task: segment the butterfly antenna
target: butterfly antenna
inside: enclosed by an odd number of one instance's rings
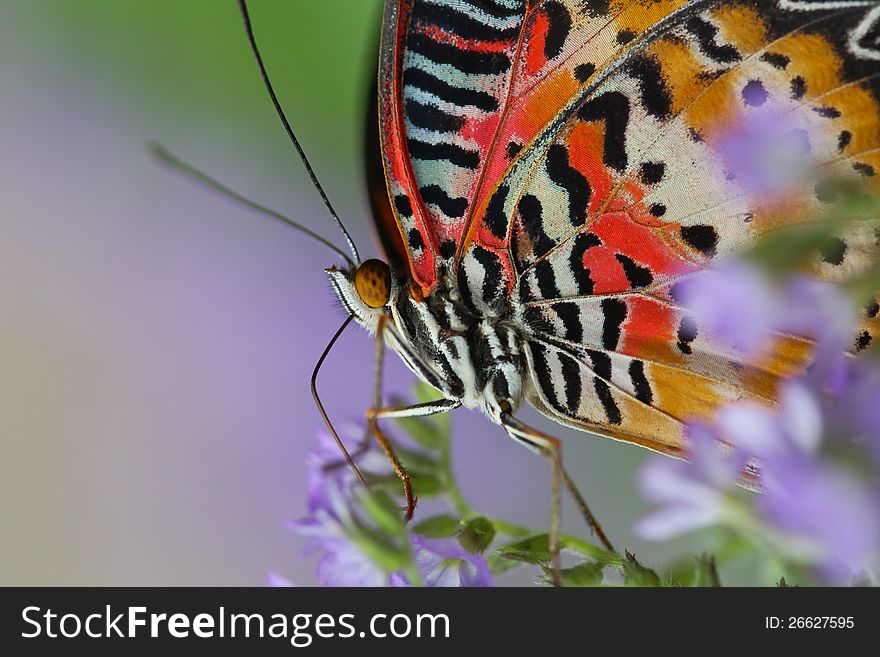
[[[208,188],[248,208],[258,212],[298,230],[327,247],[339,255],[351,265],[353,265],[351,258],[336,245],[306,227],[274,210],[253,201],[232,190],[195,167],[179,159],[159,143],[151,142],[149,146],[152,154],[161,162],[172,169],[189,177]]]
[[[365,487],[369,490],[370,487],[361,471],[355,463],[347,449],[338,435],[330,420],[323,404],[320,399],[317,389],[316,382],[319,371],[325,359],[340,336],[354,318],[354,314],[350,314],[334,335],[322,353],[314,369],[311,379],[311,391],[315,402],[331,434],[344,456],[348,464],[353,470]]]
[[[342,232],[357,265],[361,262],[358,251],[350,235],[332,205],[317,177],[288,120],[283,110],[272,85],[256,42],[251,21],[245,0],[238,0],[247,36],[257,63],[265,86],[281,121],[291,141],[308,173],[313,184],[318,191],[329,212]]]

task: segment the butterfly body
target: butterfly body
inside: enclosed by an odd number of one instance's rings
[[[397,276],[391,286],[387,305],[382,308],[371,308],[365,304],[354,284],[355,273],[331,268],[328,272],[340,301],[362,326],[374,334],[381,315],[391,322],[393,328],[384,333],[385,343],[400,355],[403,361],[416,375],[442,392],[446,398],[468,408],[480,408],[493,421],[500,424],[502,413],[511,413],[520,408],[526,391],[524,381],[528,380],[528,365],[524,346],[531,329],[523,320],[522,306],[514,299],[496,298],[492,305],[479,310],[465,301],[469,293],[463,294],[457,280],[450,276],[441,276],[439,283],[427,296],[421,295],[411,279]]]

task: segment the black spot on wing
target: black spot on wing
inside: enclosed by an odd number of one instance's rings
[[[626,130],[629,122],[630,104],[629,100],[623,93],[616,91],[611,91],[602,94],[590,100],[579,110],[578,115],[581,120],[592,122],[601,120],[605,122],[605,129],[603,149],[603,162],[608,166],[622,172],[627,168],[626,137]]]
[[[609,386],[605,381],[597,377],[594,377],[594,388],[606,414],[609,424],[621,424],[622,420],[621,412],[614,399]]]
[[[499,187],[493,194],[487,206],[485,217],[485,223],[492,235],[500,240],[505,238],[507,234],[508,222],[504,207],[509,191],[509,186],[505,184]]]
[[[542,260],[535,265],[534,270],[535,279],[537,283],[539,294],[541,299],[555,299],[561,296],[558,287],[552,265],[548,260]]]
[[[399,215],[408,218],[412,217],[413,213],[410,201],[406,195],[401,194],[394,197],[394,201],[395,207]]]
[[[659,218],[665,215],[667,208],[665,204],[659,203],[653,203],[648,209],[649,213],[653,216]]]
[[[570,302],[562,302],[553,305],[553,310],[562,322],[565,329],[563,339],[575,343],[580,344],[583,339],[583,326],[581,322],[579,309],[576,303]]]
[[[848,147],[851,142],[852,138],[852,134],[849,130],[844,130],[839,133],[838,139],[838,153],[842,154],[844,150]]]
[[[643,183],[647,185],[653,185],[662,181],[665,173],[665,164],[662,162],[644,162],[640,168],[640,178]]]
[[[416,229],[414,228],[409,231],[408,236],[408,243],[411,250],[418,251],[424,249],[425,245],[421,233]]]
[[[880,311],[880,304],[878,304],[876,300],[873,300],[866,306],[865,311],[867,318],[873,318],[877,316]]]
[[[791,88],[791,97],[795,100],[801,100],[806,95],[807,87],[805,79],[801,76],[797,76],[792,79],[790,84]]]
[[[762,54],[761,59],[775,68],[779,70],[785,70],[791,61],[789,57],[780,53],[766,52]]]
[[[616,40],[619,45],[624,45],[630,42],[635,38],[636,34],[634,31],[627,29],[621,29],[616,35]]]
[[[872,340],[872,335],[868,331],[864,331],[860,333],[855,342],[855,351],[861,351],[867,348],[871,344]]]
[[[563,352],[557,352],[561,367],[561,374],[563,378],[564,390],[566,401],[566,409],[572,414],[576,413],[581,401],[582,393],[581,367],[575,359]]]
[[[852,166],[854,170],[864,176],[868,177],[872,177],[876,175],[874,167],[868,164],[860,162],[855,162]]]
[[[824,118],[831,118],[829,119],[838,118],[841,116],[841,112],[836,108],[829,106],[813,107],[813,111],[820,116]]]
[[[746,105],[754,107],[761,107],[767,100],[769,95],[762,81],[754,79],[746,83],[741,92],[742,98]]]
[[[625,303],[619,299],[609,298],[602,301],[601,306],[603,313],[602,346],[605,350],[613,351],[617,348],[621,334],[621,328],[627,314],[627,308]]]
[[[685,29],[695,37],[702,51],[710,58],[720,63],[729,64],[739,61],[741,57],[736,48],[729,44],[719,45],[716,40],[719,30],[716,25],[698,16],[692,16],[684,25]]]
[[[499,104],[497,99],[489,93],[464,87],[454,86],[419,68],[409,67],[404,72],[403,80],[405,86],[412,86],[435,96],[441,100],[460,107],[473,107],[488,112],[492,112],[498,109]]]
[[[824,262],[837,266],[843,263],[848,248],[846,242],[838,237],[832,237],[823,244],[820,250],[821,257]]]
[[[506,152],[508,159],[513,159],[522,149],[523,145],[514,141],[510,141],[506,147]]]
[[[545,162],[548,175],[553,182],[566,190],[568,197],[568,211],[570,224],[575,227],[581,226],[584,222],[592,191],[589,182],[578,170],[569,165],[569,153],[566,146],[559,144],[554,144],[549,147]]]
[[[632,289],[642,288],[650,285],[653,281],[653,277],[650,270],[646,267],[636,264],[632,259],[625,255],[619,253],[614,256],[622,266]]]
[[[467,74],[497,75],[506,72],[510,67],[510,60],[504,53],[492,52],[478,52],[465,49],[451,43],[439,42],[424,33],[416,32],[411,32],[407,40],[407,48],[438,64],[447,64]]]
[[[478,151],[466,149],[456,144],[447,142],[431,143],[412,138],[408,138],[408,145],[411,158],[429,161],[446,160],[457,166],[475,171],[480,163],[480,155]]]
[[[487,303],[492,301],[503,287],[503,269],[498,255],[490,251],[479,245],[473,246],[473,256],[484,269],[484,275],[482,287],[482,298]]]
[[[426,204],[434,204],[447,216],[453,218],[458,218],[463,217],[468,203],[467,199],[459,197],[457,198],[450,197],[443,188],[436,184],[432,184],[420,188],[422,199]]]
[[[543,220],[542,205],[539,198],[531,194],[524,194],[521,198],[518,205],[519,216],[525,231],[530,240],[534,257],[539,258],[543,256],[555,245],[543,229]]]
[[[405,104],[405,110],[407,118],[414,126],[425,129],[440,132],[457,133],[465,124],[464,117],[455,116],[431,105],[421,103],[412,99],[406,99]]]
[[[559,55],[563,49],[564,43],[570,31],[572,22],[568,11],[561,3],[554,1],[550,1],[543,4],[543,9],[547,16],[549,23],[544,45],[544,54],[548,60],[553,59]]]
[[[612,363],[610,355],[604,352],[588,349],[586,350],[591,362],[591,368],[595,375],[607,381],[611,381],[612,369]]]
[[[569,258],[569,266],[577,287],[576,293],[579,295],[587,295],[593,293],[594,285],[591,276],[590,270],[584,266],[584,255],[588,249],[602,244],[600,240],[594,233],[585,233],[581,232],[574,237]]]
[[[520,29],[516,25],[502,29],[474,17],[465,12],[446,5],[439,5],[428,2],[416,2],[413,9],[413,22],[418,22],[443,29],[447,33],[454,34],[465,40],[500,41],[516,38]]]
[[[596,69],[595,65],[591,63],[583,63],[576,66],[574,70],[574,75],[579,82],[584,83],[592,76]]]
[[[441,256],[445,259],[450,259],[455,255],[456,249],[456,243],[452,240],[444,240],[439,246],[439,252]]]
[[[547,349],[543,344],[534,341],[528,343],[531,351],[534,373],[543,395],[551,406],[557,410],[564,413],[566,410],[560,403],[556,395],[551,372],[547,359]]]
[[[650,56],[642,55],[634,58],[628,68],[629,74],[639,82],[640,92],[642,103],[648,113],[661,121],[670,118],[672,106],[672,97],[665,84],[662,69],[659,60]]]
[[[635,393],[636,398],[646,404],[651,404],[653,399],[653,394],[649,383],[645,374],[644,362],[639,360],[631,360],[628,370]]]
[[[678,340],[677,345],[679,349],[682,353],[688,354],[692,353],[691,343],[696,339],[698,332],[696,321],[691,316],[684,316],[681,321],[677,333]]]
[[[714,227],[707,225],[697,225],[693,226],[682,226],[680,230],[682,237],[687,244],[708,257],[712,257],[716,254],[718,241],[718,234]]]

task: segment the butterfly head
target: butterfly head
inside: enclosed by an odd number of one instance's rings
[[[359,322],[369,329],[374,328],[383,310],[394,297],[397,287],[397,282],[388,264],[380,260],[371,259],[363,262],[355,269],[345,269],[329,268],[327,272],[336,293],[346,310],[355,316]]]

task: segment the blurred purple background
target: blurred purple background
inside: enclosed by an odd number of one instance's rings
[[[0,284],[0,430],[2,434],[0,585],[261,585],[271,569],[301,584],[314,584],[313,561],[299,556],[303,540],[288,533],[284,523],[305,510],[304,459],[322,425],[307,388],[313,364],[342,319],[322,272],[336,258],[296,232],[261,218],[165,170],[149,157],[147,142],[155,139],[246,195],[303,221],[339,242],[261,87],[233,1],[1,1],[0,10]],[[376,254],[362,182],[360,131],[378,24],[379,1],[279,2],[252,0],[254,22],[283,102],[327,190],[367,257]],[[476,412],[458,411],[453,416],[456,460],[463,489],[479,509],[543,528],[549,511],[549,466],[505,437],[502,431]],[[634,474],[646,451],[552,426],[529,411],[524,418],[564,438],[567,465],[612,537],[653,565],[677,548],[675,544],[647,549],[631,535],[631,526],[647,507],[635,494]],[[369,404],[372,344],[361,331],[350,330],[329,358],[320,382],[330,414],[340,420],[359,417]],[[413,378],[391,357],[385,390],[406,394]],[[566,530],[585,534],[576,512],[567,504]]]

